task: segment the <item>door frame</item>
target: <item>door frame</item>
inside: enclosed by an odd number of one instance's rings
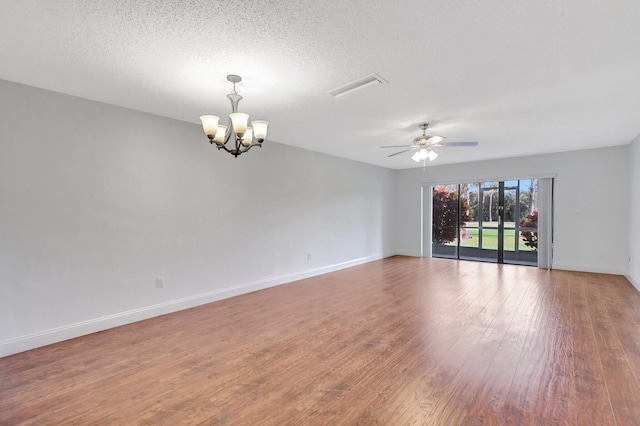
[[[466,182],[478,182],[495,181],[502,182],[516,180],[524,180],[533,178],[542,179],[550,179],[554,180],[558,177],[556,173],[533,173],[519,176],[510,175],[495,177],[496,176],[484,177],[469,177],[461,176],[453,180],[437,180],[427,181],[422,183],[420,189],[420,249],[421,257],[432,257],[431,233],[432,213],[432,195],[433,187],[444,185],[458,184]],[[553,226],[553,182],[552,185],[552,193],[550,210],[551,218],[551,229]],[[549,250],[552,250],[553,245],[552,236],[553,232],[552,229],[548,231],[551,238]],[[549,254],[549,260],[544,268],[551,268],[552,254]],[[499,238],[499,241],[503,242],[503,238]]]

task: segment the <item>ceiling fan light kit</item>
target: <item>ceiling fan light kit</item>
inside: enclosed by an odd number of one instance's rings
[[[227,76],[227,80],[233,84],[233,91],[226,96],[231,101],[232,112],[229,116],[231,122],[231,126],[226,126],[219,123],[220,117],[212,115],[204,115],[200,117],[205,135],[208,137],[211,144],[215,143],[218,150],[223,149],[235,157],[237,157],[255,146],[262,146],[267,134],[268,121],[256,120],[251,122],[251,126],[248,126],[249,115],[245,113],[238,113],[238,102],[244,98],[236,92],[235,85],[243,79],[240,76],[232,74]]]
[[[416,162],[418,162],[423,161],[427,159],[431,161],[435,160],[438,156],[438,155],[435,151],[429,150],[431,149],[422,148],[414,154],[411,158]]]
[[[380,148],[407,148],[407,149],[388,155],[390,157],[409,151],[416,151],[411,158],[416,162],[422,161],[424,167],[426,164],[426,160],[433,161],[439,156],[434,150],[435,147],[450,147],[473,146],[477,146],[479,142],[443,142],[446,138],[441,136],[427,135],[426,131],[429,125],[428,123],[421,123],[417,126],[424,132],[421,136],[415,138],[412,145],[401,145],[383,146]]]

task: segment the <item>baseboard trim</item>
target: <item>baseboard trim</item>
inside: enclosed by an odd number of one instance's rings
[[[398,255],[412,257],[422,257],[422,253],[413,251],[399,251],[395,253]]]
[[[304,271],[270,278],[228,287],[209,292],[109,315],[91,319],[22,336],[0,342],[0,357],[6,356],[89,334],[186,309],[232,297],[292,282],[370,262],[395,255],[395,252],[364,257]]]
[[[563,270],[583,272],[600,273],[607,274],[620,275],[624,275],[624,271],[620,269],[588,265],[577,265],[562,263],[554,262],[552,268],[556,270]]]
[[[640,283],[639,283],[633,279],[630,275],[626,274],[625,273],[625,277],[636,289],[636,290],[640,291]]]

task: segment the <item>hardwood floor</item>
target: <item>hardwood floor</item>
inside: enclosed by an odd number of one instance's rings
[[[621,276],[544,270],[528,267],[432,259],[394,257],[144,321],[0,359],[0,424],[109,424],[352,425],[460,425],[497,424],[639,425],[640,417],[640,294]]]

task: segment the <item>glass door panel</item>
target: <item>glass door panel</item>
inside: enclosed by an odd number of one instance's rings
[[[518,191],[518,180],[514,181],[505,181],[503,185],[503,199],[501,223],[502,223],[502,237],[503,241],[502,248],[502,262],[507,263],[509,259],[515,259],[514,255],[517,244],[517,236],[516,227]]]
[[[517,202],[514,207],[514,217],[518,219],[514,223],[515,242],[514,246],[514,250],[507,255],[505,251],[504,263],[508,263],[530,265],[537,266],[537,217],[538,179],[525,179],[517,181],[516,194]]]
[[[432,221],[432,256],[458,259],[459,202],[458,197],[458,184],[454,185],[445,185],[433,187]]]
[[[460,184],[461,204],[463,211],[460,229],[460,233],[459,238],[460,242],[459,251],[461,258],[466,258],[475,257],[480,247],[479,218],[482,214],[479,206],[479,184],[475,183],[467,183],[465,184]]]
[[[466,240],[460,239],[466,243],[461,245],[459,259],[466,260],[477,260],[493,262],[498,262],[497,249],[497,228],[498,224],[497,220],[498,204],[498,182],[482,182],[484,183],[469,184],[469,220],[463,229],[467,227],[467,234],[469,238]]]

